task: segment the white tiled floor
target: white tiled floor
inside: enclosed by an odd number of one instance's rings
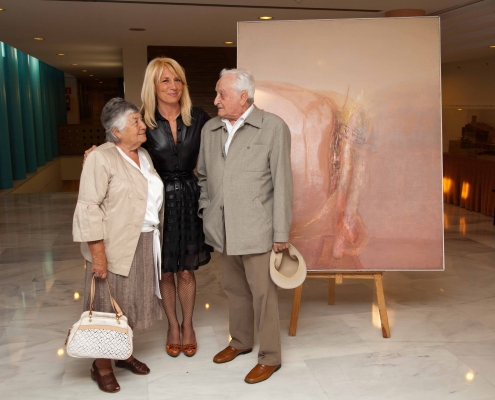
[[[122,390],[111,398],[128,399],[381,399],[495,399],[495,231],[491,218],[446,204],[446,272],[388,272],[383,276],[392,335],[391,339],[382,339],[372,282],[349,280],[336,288],[337,305],[327,306],[327,280],[310,279],[305,283],[297,337],[287,336],[291,305],[292,291],[279,291],[283,353],[283,368],[267,381],[256,385],[248,385],[243,382],[244,375],[257,363],[256,350],[227,364],[217,365],[210,360],[228,341],[227,300],[221,289],[217,253],[211,263],[197,271],[198,291],[194,320],[199,344],[198,354],[191,359],[181,355],[176,360],[167,356],[164,349],[166,323],[162,321],[146,331],[137,331],[135,337],[135,355],[148,364],[152,371],[147,377],[137,376],[121,370],[115,371]],[[5,196],[0,197],[0,399],[101,399],[111,396],[101,392],[89,376],[90,360],[72,359],[61,353],[67,330],[80,315],[82,297],[74,300],[74,294],[83,292],[84,264],[77,245],[71,240],[71,221],[76,195],[66,193]]]

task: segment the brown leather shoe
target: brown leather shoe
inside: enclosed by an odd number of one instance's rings
[[[166,351],[168,355],[175,358],[176,357],[180,354],[181,349],[181,345],[179,344],[166,344]]]
[[[130,361],[120,360],[116,360],[115,362],[115,366],[121,368],[123,368],[129,370],[135,374],[140,375],[146,375],[150,373],[150,370],[145,363],[143,363],[138,360],[134,358]]]
[[[91,376],[94,381],[96,381],[100,390],[109,393],[115,393],[119,391],[120,387],[117,381],[113,372],[108,373],[103,376],[101,376],[94,360],[91,370]]]
[[[231,346],[228,346],[223,350],[216,355],[214,356],[213,361],[216,363],[224,363],[232,361],[235,358],[239,355],[251,353],[252,349],[240,350],[236,349]]]
[[[269,366],[261,364],[257,364],[247,375],[245,378],[245,382],[252,384],[258,383],[263,381],[269,378],[273,373],[277,371],[281,368],[281,364],[273,366]]]
[[[182,345],[181,348],[181,349],[187,357],[191,357],[195,355],[197,351],[197,347],[198,347],[197,343],[193,343],[191,344]]]

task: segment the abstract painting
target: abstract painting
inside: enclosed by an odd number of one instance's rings
[[[309,271],[384,271],[443,270],[443,214],[439,19],[434,17],[371,19],[240,22],[238,26],[238,67],[249,70],[256,79],[255,105],[278,115],[290,126],[292,140],[291,156],[294,185],[293,219],[290,242],[304,255]]]

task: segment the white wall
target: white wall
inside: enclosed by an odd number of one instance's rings
[[[71,89],[70,99],[71,103],[71,107],[70,111],[67,111],[67,124],[80,124],[79,100],[78,95],[78,90],[77,79],[69,74],[65,74],[65,87]]]
[[[125,98],[126,100],[135,104],[139,107],[141,106],[141,89],[144,77],[145,70],[147,66],[147,46],[128,45],[123,48],[123,63]]]
[[[444,152],[448,151],[449,140],[460,140],[462,127],[471,121],[473,115],[477,116],[477,121],[486,123],[495,127],[495,57],[492,58],[442,64],[442,89],[443,111],[443,146]]]

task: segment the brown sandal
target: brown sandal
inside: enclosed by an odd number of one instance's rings
[[[194,343],[190,344],[182,345],[182,350],[187,357],[191,357],[195,355],[197,351],[197,347],[198,347],[197,343]]]
[[[122,360],[116,360],[115,362],[115,366],[117,367],[126,369],[138,375],[146,375],[150,373],[150,370],[145,363],[141,362],[134,358],[130,361]]]
[[[198,347],[197,342],[193,342],[195,343],[183,344],[181,345],[181,349],[184,354],[188,357],[191,357],[195,355]],[[181,329],[181,335],[183,339],[183,332],[184,328],[182,323],[180,327]]]
[[[176,357],[180,354],[181,349],[181,345],[177,344],[166,344],[166,351],[168,355],[175,358]]]
[[[92,365],[91,372],[91,376],[94,381],[96,381],[100,390],[109,393],[115,393],[120,391],[120,387],[117,381],[113,372],[108,373],[103,376],[101,376],[98,369],[96,365],[96,361],[94,361]]]

